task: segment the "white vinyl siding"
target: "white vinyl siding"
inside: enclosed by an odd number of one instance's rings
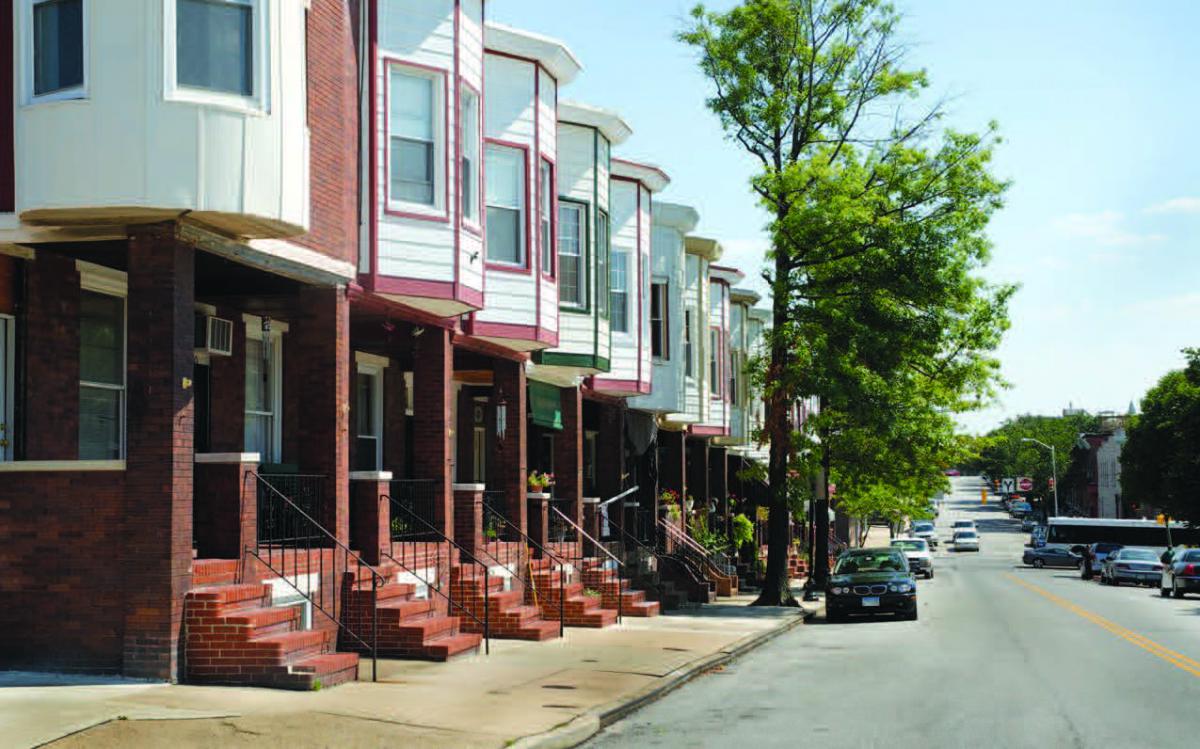
[[[522,266],[525,261],[526,166],[524,152],[517,149],[488,144],[486,152],[487,214],[487,256],[489,261]]]

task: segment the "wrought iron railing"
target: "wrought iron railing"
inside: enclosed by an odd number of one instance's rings
[[[485,502],[483,508],[484,528],[494,528],[495,535],[477,555],[484,563],[504,568],[513,582],[521,587],[523,600],[540,608],[539,592],[534,579],[533,567],[534,555],[558,568],[558,597],[560,632],[561,637],[565,627],[564,610],[566,579],[566,572],[564,560],[540,545],[513,523],[508,520],[501,511]]]
[[[592,546],[601,556],[599,566],[592,567],[602,572],[609,569],[615,570],[617,587],[617,620],[619,624],[622,620],[623,610],[621,590],[621,577],[620,573],[623,566],[622,561],[602,544],[558,509],[552,507],[550,511],[552,517],[556,515],[560,521],[570,527],[580,542],[576,544],[572,544],[560,550],[560,556],[565,555],[568,563],[575,569],[579,571],[581,581],[584,581],[584,574],[588,567],[589,562],[583,551],[584,541],[589,542]],[[585,595],[589,592],[585,589]]]
[[[555,503],[567,505],[572,503],[572,499],[553,499],[550,506],[551,510],[548,519],[549,540],[553,543],[567,544],[580,542],[582,539],[576,531],[577,526],[569,520],[568,516],[555,507]]]
[[[644,571],[651,574],[648,579],[658,593],[658,599],[665,607],[666,587],[661,575],[665,554],[656,549],[650,544],[644,543],[627,531],[620,523],[609,516],[607,537],[611,546],[617,549],[617,554],[623,561],[624,567],[634,569],[633,577],[643,584],[647,581],[642,568],[643,562],[653,560],[653,568]]]
[[[254,544],[245,550],[332,622],[372,656],[372,681],[377,679],[378,616],[374,605],[368,618],[369,633],[350,626],[343,619],[345,584],[362,585],[364,572],[368,575],[373,599],[378,590],[386,581],[381,574],[327,530],[311,515],[262,476],[250,473],[246,478],[257,483],[260,514],[265,506],[281,541],[259,537]]]
[[[435,505],[437,500],[437,482],[432,479],[417,479],[413,480],[394,480],[389,482],[389,497],[392,505],[402,507],[405,512],[393,512],[391,516],[391,534],[393,540],[404,541],[436,540],[438,536],[444,536],[437,529]]]
[[[713,558],[711,553],[674,523],[664,518],[660,518],[659,523],[665,537],[673,541],[680,556],[686,558],[703,572],[706,577],[714,575],[719,576],[727,576],[731,574],[727,569],[723,569],[721,565]]]
[[[411,545],[414,559],[411,565],[397,557],[391,547],[381,550],[381,554],[425,586],[431,598],[435,595],[446,601],[448,615],[470,618],[481,628],[484,640],[485,654],[490,654],[490,586],[488,582],[488,567],[467,550],[445,535],[403,503],[390,496],[382,498],[388,502],[392,511],[391,519],[401,518],[403,527],[414,529],[399,534],[393,529],[392,540]],[[455,600],[450,575],[449,549],[457,549],[460,566],[472,566],[483,582],[483,595],[484,609],[482,618],[472,611],[461,600]],[[434,574],[430,576],[420,571],[420,564],[415,559],[430,560],[431,552],[434,559]],[[446,575],[443,579],[441,561],[443,548],[447,551]],[[431,608],[430,617],[436,613]]]
[[[311,537],[299,535],[313,530],[307,526],[287,526],[280,507],[271,498],[276,494],[286,497],[290,503],[311,518],[326,519],[325,494],[326,476],[316,474],[264,473],[257,474],[259,481],[257,485],[258,521],[258,539],[277,545],[290,546],[310,546],[322,539],[320,532]]]

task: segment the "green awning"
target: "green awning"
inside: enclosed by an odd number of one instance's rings
[[[559,430],[563,429],[560,389],[555,386],[535,381],[529,381],[529,406],[533,423],[539,426]]]

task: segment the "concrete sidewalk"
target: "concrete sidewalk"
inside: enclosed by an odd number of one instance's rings
[[[299,693],[260,689],[176,686],[127,682],[37,686],[0,674],[0,735],[4,746],[105,747],[195,746],[246,747],[374,747],[384,745],[438,747],[569,746],[583,740],[622,713],[803,622],[800,610],[749,608],[753,596],[739,596],[696,609],[649,619],[626,618],[622,626],[601,630],[567,629],[565,640],[537,643],[492,640],[492,653],[443,664],[379,660],[379,682],[371,683],[371,661],[362,662],[360,681],[324,691]]]

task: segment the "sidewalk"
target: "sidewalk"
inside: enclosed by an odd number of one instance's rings
[[[221,746],[226,747],[374,747],[384,745],[437,747],[572,746],[621,713],[803,622],[800,610],[749,608],[753,596],[738,596],[696,609],[649,619],[626,618],[621,626],[603,630],[567,629],[565,640],[537,643],[493,640],[491,653],[443,664],[379,660],[379,682],[371,683],[371,661],[363,660],[359,682],[323,691],[303,693],[258,689],[178,686],[125,682],[32,686],[13,675],[0,674],[0,732],[5,747],[52,745],[56,749],[79,747]]]

